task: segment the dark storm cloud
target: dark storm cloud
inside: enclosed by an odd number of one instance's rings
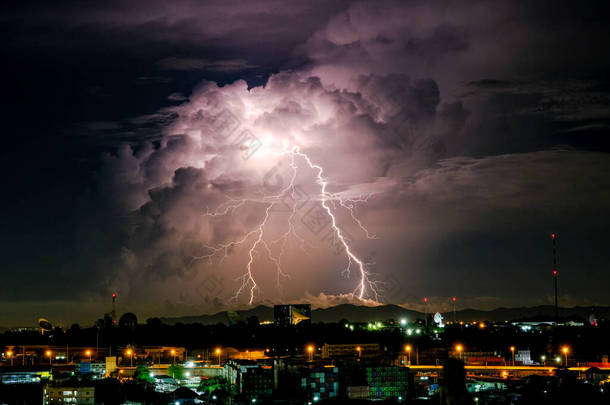
[[[204,59],[191,58],[169,57],[156,62],[162,70],[174,70],[181,71],[198,70],[223,71],[227,72],[244,71],[256,67],[255,65],[251,65],[242,59],[222,60],[212,61]]]
[[[537,115],[547,117],[554,122],[563,125],[562,131],[579,131],[580,129],[595,128],[602,130],[606,128],[610,114],[610,99],[608,83],[600,80],[573,80],[552,81],[542,80],[526,82],[506,82],[490,80],[484,80],[468,83],[468,88],[473,90],[468,96],[480,95],[482,94],[488,97],[513,97],[524,103],[511,109],[513,115]]]
[[[144,313],[215,310],[227,305],[242,267],[239,251],[231,251],[224,263],[191,260],[204,253],[203,244],[229,240],[260,220],[260,209],[254,206],[230,219],[208,222],[203,216],[231,196],[259,196],[263,175],[276,161],[243,161],[238,150],[205,133],[210,98],[216,109],[228,108],[263,140],[262,157],[272,141],[296,142],[325,167],[334,191],[351,196],[370,193],[374,196],[358,211],[381,238],[370,242],[356,236],[353,247],[360,253],[376,250],[377,271],[384,278],[398,281],[406,295],[387,297],[392,302],[414,305],[421,294],[438,297],[460,295],[463,303],[485,306],[542,303],[548,297],[539,294],[548,232],[558,232],[570,245],[561,247],[570,289],[563,295],[572,303],[608,303],[601,288],[587,288],[578,272],[604,281],[603,238],[593,238],[607,224],[608,186],[606,179],[609,124],[607,6],[603,3],[483,1],[264,2],[106,2],[94,5],[75,1],[54,5],[33,2],[8,5],[1,16],[7,40],[2,52],[7,78],[3,170],[9,174],[7,194],[17,196],[3,203],[8,217],[2,235],[11,281],[2,290],[2,299],[28,301],[30,313],[45,304],[31,299],[54,299],[56,309],[68,304],[64,290],[78,291],[73,300],[89,296],[93,306],[108,290],[119,290],[125,303]],[[286,284],[283,298],[308,300],[320,306],[351,300],[338,273],[341,256],[321,254],[295,260],[292,284]],[[511,298],[503,286],[510,284],[528,285]],[[266,287],[260,300],[273,300],[277,289]],[[210,291],[205,284],[212,277],[222,288]]]

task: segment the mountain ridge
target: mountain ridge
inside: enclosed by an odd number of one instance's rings
[[[312,309],[312,321],[329,323],[345,320],[352,322],[361,322],[384,321],[391,319],[398,320],[405,317],[409,322],[425,318],[425,313],[409,309],[393,304],[374,306],[360,306],[346,303],[331,307]],[[532,307],[501,307],[491,310],[482,310],[467,308],[455,311],[455,319],[467,322],[480,321],[511,321],[532,318],[543,318],[554,319],[554,305],[541,305]],[[192,315],[176,317],[160,317],[162,321],[167,324],[186,323],[199,323],[210,325],[219,323],[228,324],[240,319],[244,320],[255,315],[259,321],[273,321],[273,308],[265,305],[260,305],[250,309],[231,311],[223,311],[213,314]],[[587,319],[592,313],[598,318],[610,318],[610,306],[579,306],[570,308],[560,308],[560,318],[578,318]],[[453,311],[445,311],[440,313],[448,320],[453,320]]]

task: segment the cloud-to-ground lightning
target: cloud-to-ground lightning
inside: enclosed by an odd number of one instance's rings
[[[332,195],[326,189],[328,184],[323,175],[323,168],[310,160],[309,156],[301,152],[299,148],[295,146],[291,153],[295,154],[303,158],[312,169],[316,170],[316,182],[321,186],[320,200],[322,206],[331,219],[331,225],[348,258],[348,264],[344,271],[349,276],[352,264],[355,262],[360,273],[360,282],[354,293],[361,299],[365,298],[368,288],[376,301],[380,299],[374,282],[369,279],[369,274],[365,267],[365,263],[355,255],[352,251],[336,221],[336,217],[328,204],[329,197],[332,200]],[[360,220],[358,220],[350,206],[349,210],[351,215],[356,221],[360,228],[365,230],[367,237],[370,236],[369,232],[365,229]],[[347,207],[341,199],[340,201],[342,206]]]
[[[370,240],[375,238],[362,223],[353,210],[358,202],[366,202],[368,197],[352,199],[345,199],[326,190],[329,182],[325,179],[323,167],[314,163],[309,156],[297,147],[291,149],[283,152],[279,156],[288,156],[290,160],[291,176],[287,186],[274,195],[270,195],[257,199],[234,199],[230,198],[216,212],[206,212],[204,216],[211,217],[225,216],[248,204],[265,204],[263,219],[251,230],[239,239],[214,246],[205,246],[207,253],[194,259],[208,259],[222,253],[221,262],[227,256],[229,249],[241,245],[245,245],[251,240],[248,249],[248,259],[245,272],[240,278],[242,283],[233,297],[237,299],[244,291],[249,291],[249,304],[253,304],[258,287],[253,272],[253,266],[256,254],[261,250],[265,252],[268,258],[276,267],[278,286],[282,277],[289,277],[282,269],[282,258],[284,254],[288,238],[292,236],[299,241],[301,248],[306,244],[305,239],[297,233],[294,222],[297,212],[298,200],[295,194],[298,169],[297,158],[305,163],[307,167],[315,172],[315,182],[321,187],[317,198],[327,216],[328,215],[335,239],[339,243],[347,258],[347,264],[342,273],[348,277],[354,267],[358,269],[360,280],[352,294],[360,299],[373,298],[376,302],[380,298],[376,282],[371,279],[371,275],[367,269],[367,264],[354,253],[338,223],[337,218],[333,210],[338,205],[348,211],[351,218]],[[279,239],[269,242],[265,238],[265,229],[273,209],[289,192],[293,201],[290,214],[287,220],[287,229]],[[280,251],[277,257],[273,255],[271,247],[276,244],[280,244]]]

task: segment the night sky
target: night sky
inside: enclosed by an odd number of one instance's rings
[[[426,296],[435,310],[448,310],[451,296],[458,296],[458,309],[552,304],[552,233],[558,234],[559,292],[561,306],[610,305],[610,235],[610,62],[609,9],[605,1],[331,1],[150,1],[144,2],[9,2],[2,5],[2,157],[0,326],[31,325],[41,316],[65,326],[77,321],[87,325],[110,310],[110,293],[117,292],[119,313],[133,310],[140,318],[207,313],[248,306],[252,289],[254,305],[284,302],[310,302],[317,308],[346,302],[376,305],[376,301],[420,309]],[[355,259],[350,259],[323,211],[326,203]],[[358,260],[363,264],[368,282],[361,292]],[[316,167],[322,168],[327,193],[322,195]],[[250,256],[253,281],[247,275]]]

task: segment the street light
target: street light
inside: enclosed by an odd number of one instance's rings
[[[358,347],[357,345],[356,350],[358,353],[358,357],[361,358],[361,353],[362,349],[359,345]]]
[[[52,363],[52,352],[49,350],[47,350],[46,353],[46,355],[49,359],[49,364],[51,367]]]
[[[455,349],[458,353],[458,356],[461,360],[462,358],[462,356],[463,346],[458,344]]]
[[[175,360],[175,358],[176,353],[175,349],[171,349],[170,352],[173,358],[173,363],[177,362]]]
[[[562,351],[565,357],[565,365],[567,368],[568,364],[568,358],[569,348],[566,346],[565,345],[562,349]]]
[[[541,361],[544,366],[546,360],[546,356],[544,355],[541,356]]]
[[[86,350],[85,353],[85,355],[89,357],[89,361],[91,364],[92,358],[92,354],[91,350]]]
[[[130,356],[130,367],[133,367],[133,350],[129,349],[127,349],[126,352],[127,355]]]
[[[221,356],[222,350],[219,348],[218,347],[215,351],[215,352],[218,356],[218,364],[220,367],[221,363]]]
[[[512,366],[515,366],[515,346],[510,346],[510,350],[512,354]]]
[[[10,358],[11,364],[12,367],[13,365],[13,352],[10,350],[9,349],[6,353],[7,357]]]
[[[307,351],[309,355],[309,361],[313,361],[313,355],[314,347],[311,345],[310,344],[307,348]]]
[[[405,348],[406,353],[407,351],[408,359],[408,365],[411,365],[411,356],[412,346],[410,345],[406,345]]]

